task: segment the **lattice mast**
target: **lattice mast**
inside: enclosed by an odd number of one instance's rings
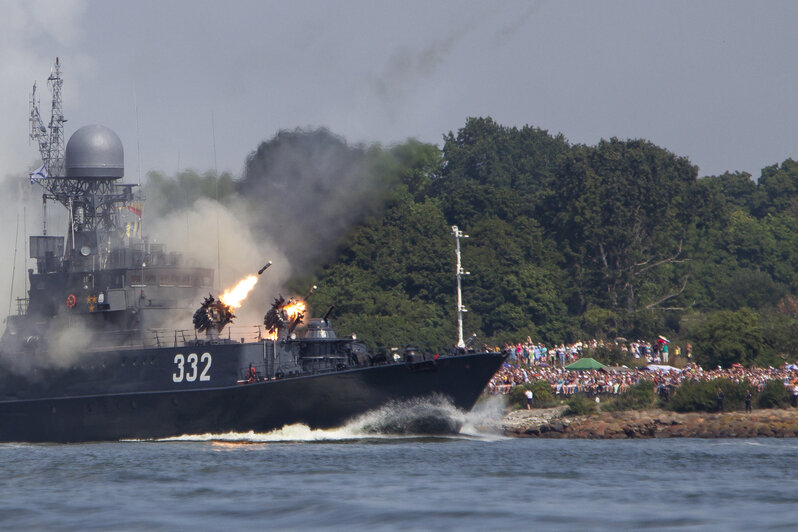
[[[69,236],[79,232],[119,232],[118,207],[133,200],[132,185],[122,185],[115,182],[122,174],[107,177],[101,176],[88,178],[81,176],[69,176],[65,166],[65,144],[64,125],[68,120],[64,118],[62,103],[62,80],[60,61],[57,57],[48,79],[48,86],[52,96],[49,124],[45,126],[40,114],[35,82],[30,99],[30,138],[37,142],[42,160],[44,171],[30,178],[44,188],[43,201],[44,219],[46,224],[46,206],[48,200],[57,201],[68,210],[70,218]],[[43,228],[46,235],[46,225]]]
[[[61,74],[60,61],[57,57],[48,79],[47,83],[51,93],[51,112],[49,124],[46,128],[39,112],[39,101],[36,96],[36,83],[34,83],[30,100],[30,138],[38,143],[40,153],[47,176],[54,177],[64,176],[64,123],[68,120],[64,119],[61,93],[63,81]]]
[[[63,81],[61,77],[60,62],[57,57],[54,66],[48,79],[48,83],[52,96],[52,100],[51,115],[49,127],[50,132],[49,155],[49,169],[52,173],[50,175],[60,176],[64,175],[64,124],[66,120],[63,115],[61,91]]]

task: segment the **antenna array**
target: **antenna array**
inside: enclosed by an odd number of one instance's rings
[[[48,86],[52,95],[51,112],[49,124],[46,128],[39,112],[39,101],[36,96],[36,83],[34,83],[30,99],[30,138],[38,143],[41,158],[49,177],[58,177],[64,175],[64,124],[67,120],[63,117],[61,89],[63,82],[59,58],[56,58],[54,66],[48,78]]]

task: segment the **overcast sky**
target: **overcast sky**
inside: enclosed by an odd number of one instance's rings
[[[798,2],[666,1],[359,1],[202,1],[190,0],[84,1],[0,1],[1,175],[20,174],[39,164],[37,148],[28,141],[28,99],[32,83],[38,79],[44,116],[50,113],[45,82],[56,55],[62,59],[67,137],[83,124],[100,123],[114,129],[124,142],[127,181],[132,182],[152,168],[172,174],[179,168],[241,172],[247,154],[280,130],[325,126],[352,142],[398,143],[410,137],[441,145],[442,134],[461,128],[468,116],[491,116],[502,125],[532,125],[565,135],[573,143],[594,144],[602,138],[645,138],[691,160],[705,176],[739,169],[758,177],[761,168],[798,155],[798,31]]]

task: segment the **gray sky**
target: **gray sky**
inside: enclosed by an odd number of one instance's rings
[[[82,124],[101,123],[117,131],[125,144],[127,181],[134,182],[148,170],[213,169],[214,137],[218,170],[240,174],[246,155],[281,129],[324,126],[352,142],[400,142],[409,137],[440,144],[443,133],[462,127],[468,116],[490,116],[505,126],[528,124],[564,134],[571,142],[593,144],[602,138],[645,138],[691,160],[705,176],[738,169],[758,177],[761,167],[798,157],[798,68],[797,2],[672,1],[360,1],[190,1],[186,0],[82,1],[0,1],[0,71],[2,120],[0,147],[3,175],[20,174],[39,163],[36,147],[27,140],[28,97],[34,79],[39,81],[43,115],[50,115],[44,83],[56,55],[62,59],[67,137]]]

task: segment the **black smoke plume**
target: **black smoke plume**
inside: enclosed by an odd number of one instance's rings
[[[243,178],[235,184],[238,194],[247,198],[251,213],[257,213],[254,233],[268,236],[277,243],[297,271],[305,271],[332,251],[339,240],[353,224],[378,211],[382,203],[382,193],[387,185],[378,178],[377,164],[381,150],[348,145],[344,140],[325,129],[312,131],[282,131],[269,141],[263,143],[248,157]]]

